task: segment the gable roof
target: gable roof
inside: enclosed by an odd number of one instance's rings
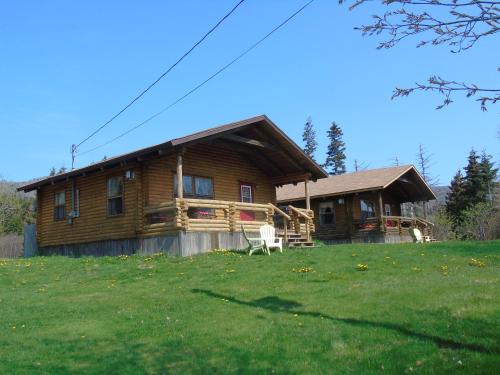
[[[283,156],[282,160],[288,160],[293,167],[284,171],[282,175],[295,174],[299,176],[305,173],[309,174],[313,180],[327,176],[326,171],[305,154],[301,148],[294,142],[265,115],[261,115],[215,127],[134,151],[110,158],[90,165],[53,176],[45,177],[29,184],[19,187],[18,190],[27,192],[45,185],[51,184],[104,169],[111,168],[126,162],[135,161],[148,157],[165,153],[175,152],[189,146],[197,143],[222,139],[231,135],[238,138],[242,141],[243,137],[233,135],[237,132],[259,132],[261,138],[265,138],[266,142],[254,141],[263,147],[269,149],[259,151],[259,162],[266,163],[272,166],[274,162],[279,163],[279,156]],[[240,151],[245,150],[245,145],[241,145]],[[282,164],[275,168],[281,171]],[[226,143],[231,141],[228,139],[224,139]]]
[[[406,175],[414,179],[419,188],[421,196],[429,200],[437,199],[432,190],[413,165],[403,165],[403,166],[380,168],[331,176],[309,183],[309,189],[310,197],[321,197],[334,196],[385,189],[400,179]],[[304,187],[304,183],[302,182],[295,185],[289,184],[277,189],[277,198],[278,202],[287,202],[305,199]]]

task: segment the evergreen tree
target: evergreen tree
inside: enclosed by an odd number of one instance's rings
[[[479,161],[479,157],[474,149],[472,149],[469,154],[468,159],[468,163],[465,169],[465,181],[464,185],[467,207],[468,208],[486,200],[487,188],[485,179],[481,172],[481,167]]]
[[[332,124],[327,134],[330,141],[327,152],[327,157],[325,162],[323,166],[326,168],[330,175],[335,175],[342,174],[346,172],[345,160],[346,159],[345,150],[345,144],[342,139],[343,133],[340,127],[333,121]]]
[[[494,199],[493,195],[496,190],[497,182],[497,178],[498,168],[495,168],[494,164],[491,160],[492,156],[487,154],[483,149],[480,159],[479,164],[480,173],[483,183],[486,195],[485,199],[491,201]]]
[[[52,167],[49,173],[49,176],[54,176],[56,175],[56,171],[55,167]]]
[[[316,138],[316,132],[313,125],[311,117],[308,117],[304,126],[304,129],[302,137],[304,144],[304,150],[305,154],[309,156],[313,160],[315,160],[314,155],[318,145]]]
[[[464,177],[459,169],[451,181],[450,187],[450,191],[446,198],[446,211],[452,222],[452,228],[455,230],[462,223],[463,219],[463,215],[464,211],[468,208],[466,200]]]

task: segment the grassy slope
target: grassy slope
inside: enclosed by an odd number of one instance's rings
[[[204,255],[191,258],[91,258],[71,259],[62,257],[34,258],[30,260],[0,261],[0,373],[31,374],[104,373],[113,374],[162,373],[357,373],[445,373],[481,374],[492,373],[500,367],[500,305],[498,297],[500,256],[500,241],[480,243],[447,243],[426,245],[346,245],[308,250],[289,251],[271,256],[242,256],[231,253]],[[472,256],[485,261],[486,267],[480,268],[467,265]],[[363,273],[355,270],[356,263],[366,263],[370,268]],[[310,266],[315,272],[301,273],[292,270]],[[448,265],[448,276],[442,274],[441,265]]]

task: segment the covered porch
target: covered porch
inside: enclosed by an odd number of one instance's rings
[[[402,209],[402,204],[409,202],[420,202],[435,199],[435,195],[413,166],[403,166],[376,169],[333,176],[310,183],[308,187],[301,183],[296,186],[288,185],[278,190],[279,207],[290,205],[307,209],[308,205],[315,214],[315,237],[328,243],[351,242],[411,242],[410,229],[417,228],[426,236],[432,237],[433,224],[424,217],[417,217],[405,214]],[[307,190],[310,195],[309,199],[305,199]]]

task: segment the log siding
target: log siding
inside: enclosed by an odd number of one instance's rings
[[[144,209],[149,205],[172,201],[174,197],[174,177],[177,165],[177,155],[170,154],[93,173],[42,187],[37,192],[38,201],[37,224],[37,240],[40,247],[67,245],[112,240],[137,238],[142,235],[144,228]],[[250,181],[254,187],[254,203],[276,203],[276,191],[271,178],[240,153],[206,143],[200,143],[187,148],[183,156],[183,174],[188,175],[208,177],[212,178],[214,199],[239,202],[240,198],[239,181]],[[115,176],[123,176],[123,214],[108,216],[107,179]],[[65,220],[54,220],[54,193],[61,190],[65,191]],[[69,222],[67,216],[72,209],[70,204],[73,185],[80,191],[80,215]],[[125,172],[131,168],[134,172],[134,179],[129,180],[125,178]],[[221,210],[215,210],[218,218],[226,214]]]

